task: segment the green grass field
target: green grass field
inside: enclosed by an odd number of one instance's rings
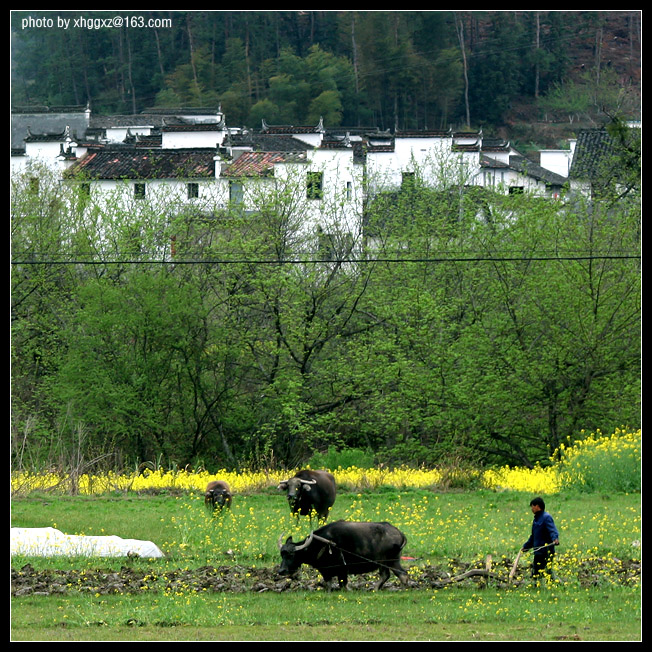
[[[501,580],[467,580],[440,588],[420,584],[402,590],[392,579],[381,592],[359,589],[330,593],[320,588],[257,591],[247,580],[247,574],[272,571],[278,563],[277,539],[281,533],[301,538],[310,530],[307,518],[298,523],[290,516],[283,496],[272,493],[235,496],[233,510],[217,518],[206,514],[199,495],[161,496],[124,495],[87,497],[33,495],[12,501],[12,525],[23,527],[55,527],[69,534],[110,535],[154,541],[167,556],[161,560],[89,559],[13,557],[12,568],[20,569],[29,563],[36,571],[110,573],[126,566],[159,577],[140,593],[114,593],[66,587],[62,592],[39,596],[37,591],[12,599],[12,640],[236,640],[402,640],[411,641],[444,640],[641,640],[640,577],[624,571],[624,560],[640,567],[641,507],[639,494],[587,494],[546,496],[547,509],[553,514],[561,533],[554,581],[535,583],[527,575],[527,557],[519,565],[518,581],[513,586],[502,581],[531,527],[530,495],[516,492],[485,492],[435,493],[423,490],[385,491],[339,494],[330,519],[388,520],[404,531],[408,538],[406,567],[413,578],[429,567],[454,569],[458,563],[483,564],[489,554]],[[226,566],[236,569],[242,578],[241,590],[218,591],[161,579],[176,572]]]

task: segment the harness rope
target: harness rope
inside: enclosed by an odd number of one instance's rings
[[[393,571],[393,568],[383,563],[385,561],[390,561],[388,560],[375,560],[369,559],[357,553],[345,550],[333,541],[324,537],[317,535],[312,532],[312,539],[328,544],[328,550],[329,554],[332,554],[332,548],[338,549],[341,559],[344,566],[357,564],[347,564],[347,563],[344,557],[344,553],[355,556],[363,560],[362,562],[358,562],[358,564],[366,563],[370,563],[387,568],[388,570]],[[542,549],[555,545],[552,542],[538,547],[529,549],[521,552],[536,552]],[[326,549],[324,548],[317,554],[317,561],[324,554]],[[331,566],[324,566],[323,569],[336,568],[341,564],[334,564]],[[453,581],[457,578],[453,578],[448,581]]]
[[[346,566],[355,565],[360,565],[364,563],[370,563],[385,567],[392,572],[393,568],[382,562],[391,560],[375,560],[367,558],[357,553],[350,551],[344,549],[333,541],[324,537],[312,533],[312,538],[322,542],[328,544],[328,548],[329,554],[332,554],[332,548],[336,549],[340,552],[340,556],[342,561],[342,565]],[[344,553],[360,558],[363,561],[351,564],[348,565],[344,557]],[[326,549],[324,548],[318,553],[317,558],[318,559],[323,555]],[[340,564],[334,564],[331,566],[324,566],[325,569],[332,568],[336,568]]]

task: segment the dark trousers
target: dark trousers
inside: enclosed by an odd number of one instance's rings
[[[545,572],[550,575],[553,574],[548,566],[554,557],[554,551],[550,550],[543,550],[534,554],[533,558],[532,577],[536,577]]]

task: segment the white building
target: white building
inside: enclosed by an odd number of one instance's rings
[[[509,143],[484,138],[482,132],[417,131],[389,133],[376,130],[343,130],[327,132],[321,121],[315,126],[271,126],[263,122],[259,131],[228,128],[221,110],[177,112],[161,111],[134,116],[91,116],[88,110],[84,112],[85,133],[73,133],[68,125],[58,133],[37,133],[29,128],[24,139],[24,150],[11,157],[14,170],[26,169],[30,162],[44,161],[70,183],[83,184],[94,201],[119,201],[130,210],[140,212],[147,203],[163,216],[190,211],[211,214],[236,206],[245,211],[258,212],[275,197],[291,203],[303,233],[326,242],[353,243],[360,241],[365,203],[380,193],[395,192],[416,175],[425,186],[435,188],[483,186],[502,192],[528,192],[558,198],[567,177],[550,170],[552,152],[543,156],[548,168],[536,164],[517,153]]]

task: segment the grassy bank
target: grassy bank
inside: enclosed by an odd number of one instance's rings
[[[438,591],[405,591],[327,593],[304,592],[281,594],[190,594],[186,595],[33,597],[14,600],[12,630],[14,640],[148,640],[152,641],[209,640],[242,640],[308,641],[319,640],[367,641],[400,640],[408,641],[451,640],[515,641],[596,640],[640,640],[641,628],[637,591],[629,587],[607,588],[579,591],[573,589],[528,586],[510,591],[453,587]]]

